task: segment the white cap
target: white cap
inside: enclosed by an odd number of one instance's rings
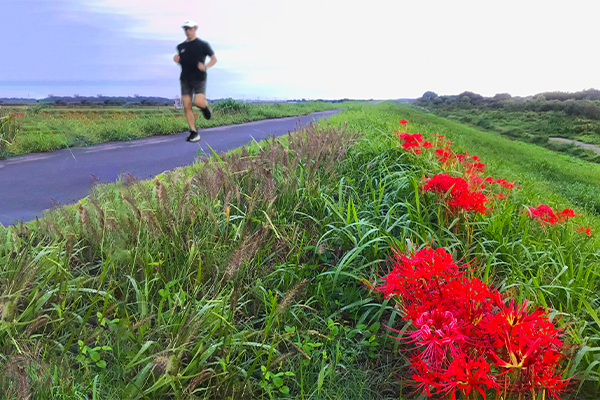
[[[189,28],[197,27],[197,25],[194,21],[190,20],[187,20],[183,23],[182,28],[191,27]]]

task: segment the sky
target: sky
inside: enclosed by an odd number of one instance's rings
[[[443,95],[472,91],[489,97],[501,92],[523,97],[546,91],[576,91],[600,87],[597,17],[600,13],[600,0],[518,0],[436,1],[420,0],[7,0],[0,0],[0,97],[20,97],[43,98],[49,95],[132,95],[174,97],[179,94],[179,65],[172,60],[177,44],[186,40],[181,24],[189,18],[199,24],[197,36],[210,43],[219,62],[208,71],[207,97],[245,99],[390,99],[419,97],[427,90]]]

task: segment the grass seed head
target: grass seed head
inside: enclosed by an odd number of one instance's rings
[[[276,311],[276,315],[281,315],[293,302],[298,293],[303,289],[308,279],[305,278],[291,288],[285,295],[282,301],[278,306]]]

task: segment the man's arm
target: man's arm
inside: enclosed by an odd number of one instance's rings
[[[215,64],[216,64],[217,60],[216,55],[212,54],[214,55],[210,56],[210,61],[206,66],[207,69],[211,67]]]
[[[206,70],[214,65],[217,61],[217,59],[215,55],[213,54],[214,55],[210,56],[210,62],[207,64],[206,65],[201,62],[198,63],[198,68],[202,71],[206,72]]]
[[[177,46],[177,53],[173,58],[174,62],[178,63],[178,64],[180,63],[179,46]]]

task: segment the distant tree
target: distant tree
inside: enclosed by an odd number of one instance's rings
[[[471,108],[472,102],[471,104],[471,99],[468,95],[464,95],[460,97],[459,106],[461,108],[466,109]]]
[[[492,100],[497,101],[501,101],[510,99],[513,97],[508,93],[498,93],[497,95],[496,93],[492,99]]]
[[[484,100],[483,96],[480,95],[469,91],[465,91],[458,95],[458,96],[461,100],[461,102],[464,102],[464,97],[468,97],[470,103],[476,105],[482,103]]]
[[[59,99],[55,101],[55,104],[61,106],[65,106],[66,104],[66,102],[64,100],[60,99]]]
[[[434,92],[432,91],[426,91],[423,95],[419,100],[426,101],[432,101],[439,96]]]

